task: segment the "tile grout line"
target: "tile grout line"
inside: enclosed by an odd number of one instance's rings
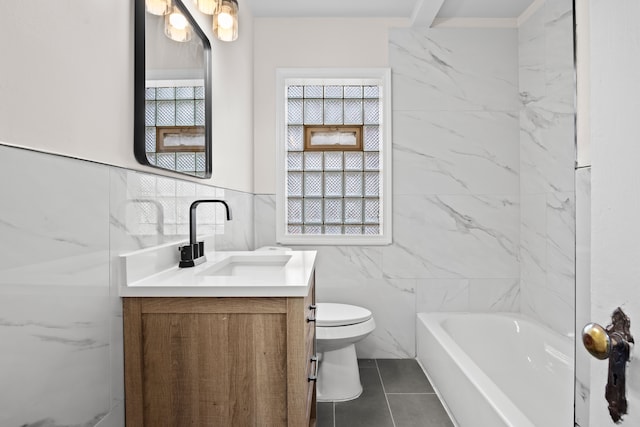
[[[336,405],[335,401],[333,402],[332,402],[333,420],[333,427],[336,427],[336,411],[335,409]]]
[[[393,427],[397,427],[391,410],[390,405],[386,391],[384,384],[378,364],[378,359],[374,359],[376,365],[376,369],[378,373],[381,384],[385,398],[385,399],[390,416],[392,421]]]
[[[390,395],[436,395],[436,393],[424,392],[391,392],[386,394]]]

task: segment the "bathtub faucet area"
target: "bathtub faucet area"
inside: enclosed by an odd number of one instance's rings
[[[189,228],[190,241],[188,245],[179,247],[180,257],[179,268],[185,268],[192,267],[203,263],[206,259],[204,249],[204,241],[197,242],[196,231],[196,212],[197,206],[203,203],[220,203],[225,207],[226,213],[226,218],[228,221],[232,219],[231,210],[227,203],[223,200],[217,199],[208,199],[206,200],[197,200],[192,203],[190,207]]]

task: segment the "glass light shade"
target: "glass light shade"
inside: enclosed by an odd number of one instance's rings
[[[210,15],[214,15],[218,9],[218,5],[219,1],[217,0],[194,0],[194,2],[200,11],[205,14]]]
[[[145,0],[146,11],[151,14],[161,16],[165,15],[169,13],[171,9],[171,0]]]
[[[213,31],[217,38],[222,41],[233,41],[237,39],[238,35],[238,4],[236,0],[221,0],[218,10],[213,19]]]
[[[187,42],[191,40],[192,36],[192,28],[185,16],[175,7],[174,7],[170,13],[165,16],[165,35],[172,40],[179,42]]]

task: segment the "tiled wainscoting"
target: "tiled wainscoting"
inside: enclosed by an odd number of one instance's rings
[[[253,248],[253,195],[204,185],[198,183],[0,145],[0,199],[3,207],[0,211],[0,321],[0,426],[25,426],[120,427],[124,425],[123,411],[122,318],[118,289],[121,271],[118,255],[143,248],[188,239],[189,204],[197,198],[225,198],[233,208],[233,221],[224,222],[223,211],[206,204],[197,210],[199,235],[211,234],[217,249],[249,250]]]

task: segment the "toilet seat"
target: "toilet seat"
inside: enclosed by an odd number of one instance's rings
[[[365,322],[372,318],[372,313],[367,309],[349,304],[327,303],[317,303],[317,308],[316,323],[318,327],[337,327],[357,324]]]

